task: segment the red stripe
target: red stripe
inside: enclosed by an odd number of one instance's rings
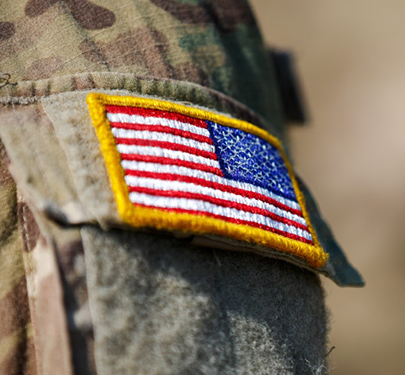
[[[194,193],[178,191],[170,191],[153,189],[141,187],[135,187],[129,186],[129,191],[134,192],[143,193],[151,195],[169,197],[179,198],[194,199],[205,201],[219,206],[225,207],[232,208],[243,211],[261,215],[269,218],[275,221],[295,227],[303,230],[308,231],[307,226],[286,218],[281,217],[267,210],[243,204],[221,199],[198,193]]]
[[[161,164],[182,166],[185,167],[215,174],[219,176],[223,177],[222,171],[218,168],[198,163],[169,158],[152,156],[147,155],[129,154],[121,154],[121,160],[130,160],[146,162],[157,163]]]
[[[163,141],[149,140],[138,139],[126,138],[115,138],[117,144],[135,145],[156,147],[173,150],[180,151],[214,160],[217,160],[217,156],[215,153],[199,149],[192,147],[170,142]]]
[[[208,187],[226,192],[232,193],[247,197],[253,199],[255,199],[271,204],[276,207],[302,217],[302,213],[300,210],[294,209],[275,200],[265,195],[250,191],[237,188],[230,186],[217,183],[204,179],[187,176],[177,175],[178,174],[160,173],[143,171],[131,170],[128,169],[124,172],[128,175],[172,181],[178,181],[185,182]]]
[[[151,117],[164,118],[183,122],[197,126],[203,128],[207,128],[207,123],[203,120],[194,118],[187,116],[174,112],[163,111],[154,109],[149,109],[136,107],[124,106],[106,105],[106,111],[112,113],[122,113],[130,115],[139,115],[145,117]]]
[[[110,124],[112,128],[117,128],[133,130],[138,130],[142,131],[142,130],[158,132],[171,134],[184,137],[184,138],[191,139],[204,143],[213,144],[212,140],[208,137],[190,132],[184,130],[172,128],[167,126],[157,125],[151,125],[137,124],[125,123],[111,122]]]
[[[237,224],[249,226],[258,228],[278,234],[285,237],[305,243],[311,245],[315,245],[312,241],[302,237],[286,232],[258,223],[237,219],[222,216],[206,212],[199,211],[193,210],[188,210],[172,208],[164,208],[160,207],[150,206],[134,203],[134,205],[139,206],[158,209],[158,210],[175,212],[193,214],[203,216],[211,217]]]

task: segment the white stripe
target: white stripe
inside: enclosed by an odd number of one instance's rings
[[[144,155],[167,158],[197,163],[206,165],[220,169],[220,166],[217,160],[214,160],[184,152],[167,149],[164,149],[157,147],[142,146],[134,145],[118,144],[117,148],[120,153],[129,154],[135,154]]]
[[[159,179],[139,177],[130,179],[131,176],[126,176],[127,185],[134,187],[140,187],[165,191],[176,191],[200,194],[219,199],[246,205],[266,210],[279,216],[301,224],[306,226],[307,224],[304,218],[287,211],[278,208],[271,204],[252,198],[248,198],[237,194],[226,192],[208,187],[186,182],[161,180]]]
[[[121,163],[124,169],[138,170],[147,172],[164,173],[176,174],[191,177],[205,179],[205,180],[245,190],[264,195],[277,201],[291,208],[302,211],[298,203],[275,194],[268,190],[251,184],[227,179],[214,174],[180,166],[166,165],[155,163],[142,162],[123,160]],[[127,182],[139,177],[127,176],[128,178]]]
[[[197,141],[180,136],[173,135],[171,134],[158,132],[148,131],[142,131],[130,130],[112,127],[112,131],[113,135],[117,138],[135,139],[150,140],[161,141],[184,145],[190,147],[210,152],[215,153],[215,148],[213,145],[206,143]]]
[[[121,113],[107,113],[107,117],[110,122],[128,123],[154,126],[157,125],[166,126],[171,128],[178,129],[190,132],[196,134],[205,136],[209,138],[210,134],[208,130],[194,125],[175,120],[165,118],[157,117],[147,117],[136,115],[132,115]]]
[[[170,208],[205,212],[235,219],[237,219],[260,224],[285,232],[299,236],[309,240],[313,240],[311,234],[296,227],[278,222],[262,215],[247,212],[227,207],[218,206],[209,202],[193,199],[165,197],[161,197],[157,196],[140,193],[130,193],[130,198],[131,202],[149,206],[164,208]]]

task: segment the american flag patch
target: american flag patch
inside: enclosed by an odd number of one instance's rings
[[[286,252],[304,259],[313,266],[320,267],[324,265],[326,257],[318,242],[305,208],[305,203],[287,159],[278,140],[265,131],[251,124],[211,112],[171,102],[143,98],[90,94],[87,100],[93,122],[99,139],[119,211],[123,220],[136,227],[147,227],[170,230],[181,230],[197,234],[219,235]]]

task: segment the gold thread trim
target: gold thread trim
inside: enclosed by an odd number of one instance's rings
[[[118,211],[124,222],[135,227],[152,227],[159,229],[185,231],[202,234],[214,234],[228,237],[280,250],[304,259],[310,264],[317,268],[324,266],[327,260],[328,256],[320,246],[316,233],[310,221],[306,207],[304,197],[299,187],[290,164],[279,140],[264,130],[245,121],[231,118],[211,112],[171,102],[153,99],[123,96],[116,96],[96,93],[92,93],[87,96],[87,102],[92,120],[100,143],[102,153],[106,163],[111,185],[116,201]],[[298,202],[301,208],[314,242],[314,246],[257,228],[227,222],[219,219],[184,213],[166,212],[162,216],[162,210],[137,206],[133,205],[129,198],[128,188],[124,178],[124,171],[121,165],[120,155],[116,147],[115,141],[106,114],[105,105],[116,105],[137,107],[174,112],[196,118],[215,122],[225,126],[236,128],[255,135],[265,140],[277,148],[284,161],[290,176]]]

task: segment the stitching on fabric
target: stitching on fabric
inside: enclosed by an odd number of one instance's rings
[[[247,211],[243,206],[225,203],[203,195],[184,192],[180,194],[176,192],[162,192],[151,189],[143,188],[130,189],[130,199],[132,203],[147,207],[151,206],[159,209],[200,215],[222,219],[238,224],[242,224],[267,230],[292,239],[296,239],[312,245],[312,238],[305,226],[304,230],[295,224],[285,222],[281,224],[282,228],[274,221],[275,215],[263,215],[263,212],[255,212]]]
[[[285,211],[272,204],[270,204],[263,200],[252,199],[242,193],[236,194],[224,191],[215,187],[210,187],[202,180],[203,184],[183,182],[176,178],[171,178],[160,180],[158,174],[151,178],[146,178],[138,175],[135,179],[128,170],[125,178],[131,192],[135,189],[139,188],[150,189],[157,189],[161,192],[166,191],[171,194],[175,192],[186,192],[192,194],[202,194],[216,200],[224,201],[223,205],[230,205],[237,208],[243,206],[245,211],[247,210],[252,212],[261,213],[268,216],[277,215],[278,218],[288,220],[293,225],[306,229],[306,223],[301,215],[295,215],[288,211]],[[168,185],[166,181],[172,181]]]
[[[23,228],[23,232],[27,245],[28,252],[30,252],[32,250],[30,244],[30,240],[27,226],[26,215],[26,207],[25,203],[22,203],[23,207],[22,208]]]
[[[218,159],[227,177],[246,182],[262,187],[288,199],[295,199],[294,191],[290,181],[283,175],[286,171],[277,149],[274,148],[271,144],[244,131],[223,126],[207,120],[209,130],[213,138],[217,153]],[[226,141],[220,142],[221,138]]]
[[[137,227],[153,227],[159,229],[189,231],[196,233],[221,235],[280,250],[305,259],[314,267],[321,267],[325,265],[328,256],[321,247],[306,210],[304,198],[281,144],[275,137],[263,130],[247,122],[204,110],[186,106],[172,102],[135,97],[126,97],[92,93],[88,95],[87,100],[91,117],[99,139],[101,148],[107,167],[118,210],[123,220],[130,225]],[[106,115],[106,105],[116,105],[152,109],[176,113],[198,119],[215,122],[223,126],[241,130],[254,135],[267,142],[277,149],[284,162],[293,186],[297,201],[302,209],[302,213],[308,225],[308,229],[312,237],[313,245],[309,245],[302,242],[261,229],[212,217],[184,212],[166,211],[162,216],[162,208],[143,207],[132,203],[128,186],[125,179],[125,173],[121,163],[121,156],[116,146],[116,142]]]
[[[186,97],[195,96],[201,99],[202,92],[209,94],[216,104],[210,110],[215,111],[219,108],[226,108],[232,113],[237,113],[242,114],[245,119],[252,122],[259,123],[263,126],[268,123],[262,116],[249,108],[245,105],[226,95],[213,89],[194,83],[188,82],[184,86],[184,82],[172,79],[155,78],[135,75],[127,73],[107,72],[89,72],[69,75],[64,75],[53,78],[34,81],[22,81],[18,82],[20,89],[13,91],[25,93],[20,96],[11,96],[9,90],[7,90],[8,97],[0,97],[0,103],[6,105],[14,102],[17,104],[31,104],[22,102],[29,99],[35,102],[47,97],[68,92],[81,92],[85,91],[98,90],[127,91],[126,95],[129,95],[135,91],[140,96],[155,98],[163,91],[151,93],[143,85],[148,82],[165,83],[172,88],[171,92],[179,92],[172,87],[181,84],[181,90]],[[85,79],[92,83],[84,89],[73,91],[70,89],[55,89],[53,86],[57,83],[73,77],[75,79]],[[28,87],[36,84],[36,90],[43,92],[46,86],[46,93],[42,95],[25,95],[30,91]],[[206,109],[207,105],[203,108],[204,104],[193,104],[196,108]],[[108,82],[101,85],[98,81],[101,77]],[[191,104],[188,100],[182,100],[181,102],[186,105]]]
[[[120,162],[124,169],[127,169],[126,182],[131,185],[133,175],[137,178],[162,178],[168,181],[173,181],[184,182],[210,188],[222,192],[237,194],[242,195],[248,199],[253,199],[257,201],[263,202],[263,206],[267,204],[271,205],[276,209],[280,209],[289,214],[302,217],[302,210],[287,205],[286,199],[283,203],[269,196],[263,189],[257,188],[249,191],[243,189],[243,185],[238,186],[237,181],[232,181],[220,180],[217,176],[206,174],[203,179],[202,173],[195,171],[191,171],[191,173],[186,173],[176,166],[165,166],[159,165],[159,170],[156,169],[157,164],[137,162],[137,170],[131,169],[131,161],[124,161]]]

